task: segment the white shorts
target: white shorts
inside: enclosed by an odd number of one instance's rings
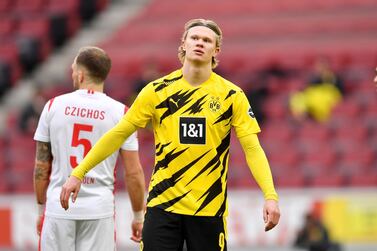
[[[114,218],[110,217],[101,219],[87,220],[78,220],[62,219],[45,216],[42,228],[40,243],[40,250],[43,251],[112,251],[116,250],[115,243],[115,231]]]

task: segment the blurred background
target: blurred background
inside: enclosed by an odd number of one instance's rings
[[[108,52],[114,64],[105,85],[105,93],[129,106],[146,83],[180,67],[177,52],[185,22],[193,18],[213,19],[221,27],[224,36],[219,66],[215,71],[241,87],[247,95],[261,127],[260,140],[269,160],[280,199],[282,218],[277,228],[266,234],[263,230],[262,210],[263,198],[245,162],[242,149],[233,136],[228,181],[230,212],[228,219],[228,240],[229,250],[377,250],[377,93],[373,81],[377,64],[377,0],[264,0],[189,0],[0,0],[0,239],[0,250],[36,250],[38,238],[34,229],[37,211],[33,193],[32,175],[34,166],[35,144],[32,138],[43,106],[48,99],[72,90],[70,66],[79,48],[88,45],[96,45]],[[118,167],[117,198],[117,240],[120,250],[137,250],[137,246],[129,241],[130,206],[122,178],[122,168]],[[142,129],[139,133],[142,162],[148,183],[153,166],[153,134]],[[323,249],[323,242],[331,248]]]

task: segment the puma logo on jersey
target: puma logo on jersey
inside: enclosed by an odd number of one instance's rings
[[[180,107],[178,105],[178,101],[176,101],[172,98],[170,98],[169,101],[169,103],[171,103],[176,106],[176,108]]]

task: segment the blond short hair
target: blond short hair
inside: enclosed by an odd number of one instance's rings
[[[184,32],[182,36],[181,43],[182,43],[186,40],[188,32],[189,29],[198,26],[203,26],[208,28],[215,32],[216,36],[216,48],[220,48],[222,41],[222,32],[220,28],[215,22],[211,20],[201,19],[192,19],[187,22],[184,27]],[[186,52],[184,51],[182,46],[179,46],[178,51],[178,57],[181,63],[183,64],[185,57]],[[219,60],[214,57],[212,59],[212,68],[215,69],[219,62]]]

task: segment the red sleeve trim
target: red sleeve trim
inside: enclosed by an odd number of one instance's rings
[[[129,107],[125,105],[124,112],[125,115],[126,113],[129,109]]]
[[[50,112],[50,109],[55,98],[53,98],[49,100],[48,112],[49,110]]]

